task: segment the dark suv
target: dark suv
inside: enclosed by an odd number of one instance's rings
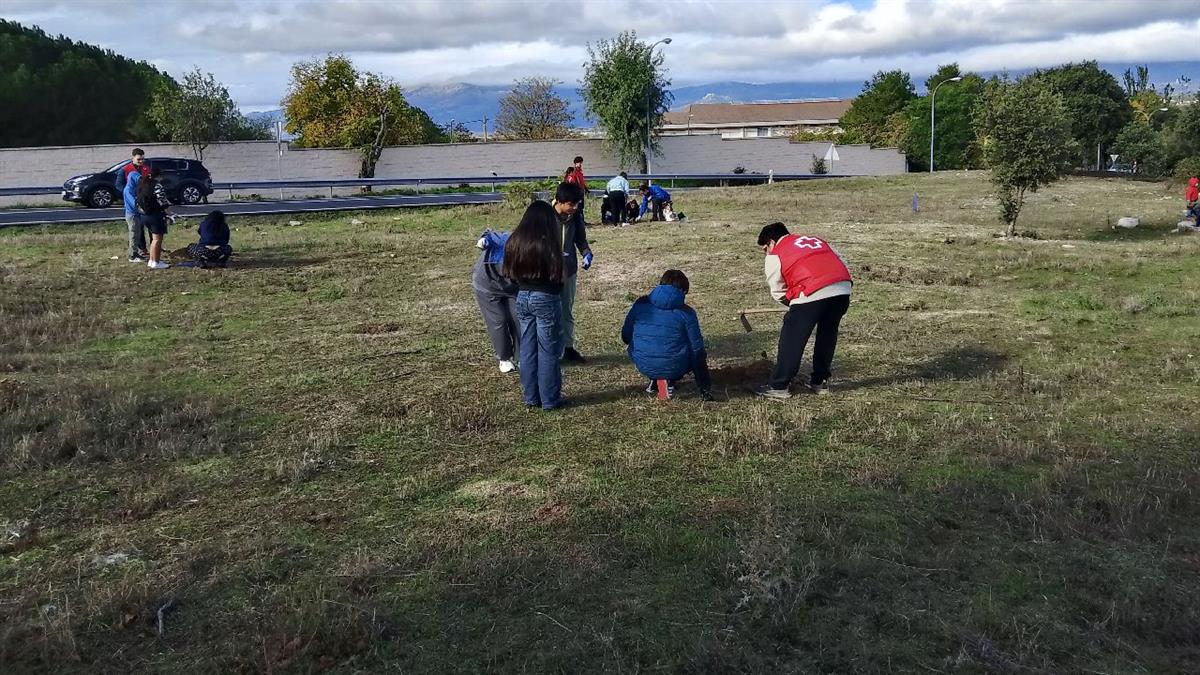
[[[169,199],[178,204],[197,204],[213,191],[211,174],[199,161],[181,158],[162,158],[156,157],[143,160],[150,166],[160,168],[160,177]],[[62,198],[66,201],[81,203],[87,206],[101,208],[121,203],[121,191],[116,186],[116,180],[121,171],[131,160],[125,160],[100,172],[72,177],[63,184]]]

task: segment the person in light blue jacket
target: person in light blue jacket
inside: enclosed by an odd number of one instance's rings
[[[688,278],[681,270],[666,270],[656,287],[647,295],[637,299],[627,314],[621,333],[622,341],[629,346],[628,353],[639,372],[651,381],[647,393],[654,393],[655,380],[663,379],[669,382],[669,392],[673,394],[675,383],[690,371],[694,374],[701,398],[707,401],[712,401],[710,375],[707,367],[705,345],[695,310],[684,302],[690,285]]]
[[[502,374],[516,370],[516,350],[519,339],[518,323],[516,315],[517,283],[503,276],[501,271],[504,260],[504,252],[510,233],[485,229],[476,245],[482,252],[475,265],[472,277],[472,286]]]
[[[615,224],[626,224],[625,213],[625,206],[630,190],[630,185],[627,179],[627,173],[623,171],[618,175],[612,178],[606,185],[606,197],[602,205],[602,222],[611,222]],[[604,217],[607,212],[608,220]]]

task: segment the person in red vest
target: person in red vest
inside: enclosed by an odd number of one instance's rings
[[[785,400],[791,397],[790,386],[799,370],[804,350],[811,334],[817,332],[813,353],[813,369],[808,389],[814,393],[827,393],[840,322],[849,307],[852,284],[851,276],[843,260],[828,242],[813,236],[791,234],[783,223],[777,222],[762,228],[757,241],[765,255],[765,272],[772,297],[790,308],[785,315],[779,339],[776,363],[767,385],[756,390],[757,395],[776,400]]]
[[[583,156],[576,156],[573,160],[573,165],[565,179],[565,181],[579,186],[583,193],[584,199],[586,200],[588,187],[583,169]],[[580,220],[585,222],[585,202],[581,201],[578,208],[578,216]]]
[[[1187,212],[1187,216],[1196,219],[1197,224],[1200,224],[1200,208],[1198,208],[1198,202],[1200,202],[1200,180],[1194,176],[1189,178],[1187,186],[1185,190],[1185,200]]]

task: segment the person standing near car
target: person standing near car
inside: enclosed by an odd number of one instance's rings
[[[139,214],[136,202],[137,194],[137,188],[140,183],[142,176],[140,172],[134,171],[127,176],[122,195],[124,207],[124,214],[128,229],[128,262],[146,262],[148,254],[143,224]]]
[[[133,148],[131,161],[123,166],[119,175],[119,183],[122,187],[125,220],[127,224],[129,244],[128,249],[128,262],[147,262],[147,248],[144,227],[139,219],[136,203],[136,189],[139,181],[143,176],[148,175],[150,168],[144,159],[144,151],[140,148]]]
[[[142,178],[138,182],[136,193],[136,202],[143,225],[151,232],[151,241],[149,249],[149,259],[147,266],[151,269],[167,269],[170,265],[161,261],[164,237],[167,232],[167,208],[170,204],[160,180],[160,170],[156,167],[151,169],[150,175]]]
[[[140,148],[133,148],[131,155],[131,161],[122,167],[121,172],[123,179],[123,183],[127,185],[130,175],[135,171],[139,173],[143,176],[148,176],[150,171],[150,166],[145,162],[144,151]]]

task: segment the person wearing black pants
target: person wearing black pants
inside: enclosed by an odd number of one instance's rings
[[[816,329],[816,337],[812,356],[813,370],[809,387],[819,392],[826,390],[837,342],[840,322],[850,306],[850,295],[838,295],[821,300],[791,305],[785,316],[779,340],[776,364],[768,382],[771,389],[786,391],[799,371],[804,351],[811,335]]]
[[[829,243],[817,237],[790,234],[784,224],[776,222],[763,228],[758,237],[758,244],[765,255],[764,269],[772,297],[788,307],[780,334],[776,363],[767,385],[756,390],[756,394],[770,399],[785,400],[791,397],[790,384],[799,371],[804,351],[810,337],[815,329],[816,337],[813,354],[813,372],[807,388],[818,395],[828,392],[840,321],[849,308],[852,280],[845,263]]]

